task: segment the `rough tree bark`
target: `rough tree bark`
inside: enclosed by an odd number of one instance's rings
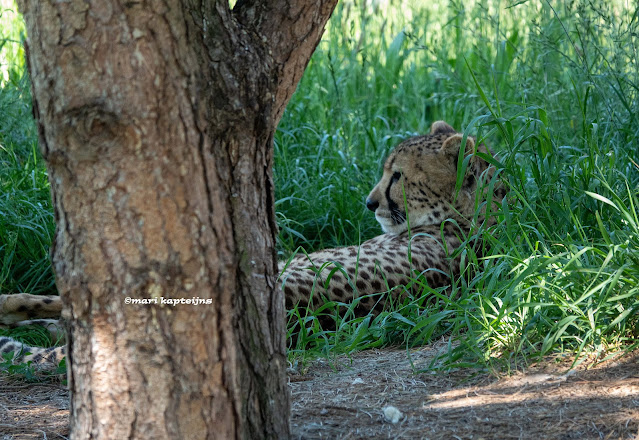
[[[73,438],[141,438],[285,438],[288,434],[288,399],[285,381],[284,301],[274,282],[277,270],[274,249],[276,230],[271,169],[273,132],[303,72],[337,0],[241,0],[231,9],[227,0],[199,1],[19,0],[29,34],[29,64],[42,153],[47,163],[57,225],[52,255],[69,325],[69,356]],[[162,304],[162,299],[212,299],[211,304]],[[125,304],[126,298],[152,300],[158,304]]]

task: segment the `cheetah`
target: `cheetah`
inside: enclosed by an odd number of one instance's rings
[[[403,288],[419,278],[433,288],[446,286],[459,272],[459,260],[449,258],[473,229],[473,225],[483,222],[491,211],[485,207],[501,201],[505,194],[498,184],[484,185],[495,177],[495,169],[476,153],[491,154],[484,145],[477,145],[474,137],[467,137],[463,154],[467,156],[466,171],[459,185],[457,173],[463,136],[442,120],[432,124],[430,134],[408,138],[395,147],[386,160],[381,178],[366,199],[366,207],[373,212],[384,233],[359,245],[323,250],[306,255],[297,255],[279,265],[279,281],[284,291],[287,311],[295,307],[317,309],[327,300],[342,303],[358,301],[354,312],[359,316],[382,311],[389,299],[395,300],[404,292]],[[40,323],[52,330],[62,310],[60,297],[54,296],[38,296],[26,294],[0,295],[0,325],[15,326],[27,323]],[[30,361],[46,369],[57,365],[65,355],[66,347],[43,348],[26,346],[8,337],[0,337],[0,354],[14,352],[14,362]]]
[[[485,145],[476,145],[474,137],[467,137],[463,155],[469,157],[465,175],[457,192],[458,162],[463,136],[442,120],[432,124],[430,134],[408,138],[399,144],[386,159],[382,177],[366,199],[366,207],[373,212],[384,233],[359,245],[318,251],[309,255],[299,255],[279,265],[287,310],[296,307],[318,309],[326,300],[344,304],[360,298],[354,310],[357,317],[381,311],[389,298],[395,300],[405,290],[399,287],[411,285],[419,277],[433,289],[450,284],[450,278],[459,274],[459,259],[448,258],[471,232],[472,227],[486,218],[486,204],[481,205],[481,200],[488,200],[489,204],[500,203],[505,194],[501,186],[492,184],[493,194],[488,197],[486,184],[495,176],[495,169],[475,153],[490,154]],[[379,295],[384,292],[391,292],[390,296]]]

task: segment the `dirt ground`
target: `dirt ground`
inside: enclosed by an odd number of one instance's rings
[[[463,370],[447,373],[425,372],[414,374],[405,350],[365,351],[352,357],[352,363],[344,359],[335,372],[327,362],[316,361],[304,376],[291,376],[292,408],[291,426],[295,439],[442,439],[639,439],[639,351],[618,361],[608,361],[587,369],[588,362],[567,373],[570,362],[548,359],[521,372],[499,379],[489,375],[473,375],[473,371]],[[422,347],[410,353],[415,368],[425,370],[439,347]],[[393,405],[403,414],[396,425],[384,419],[382,409]]]
[[[316,360],[301,373],[293,371],[289,375],[292,411],[291,426],[293,439],[560,439],[639,439],[639,351],[618,361],[609,361],[595,365],[587,362],[566,374],[568,362],[549,359],[510,376],[498,379],[486,374],[477,375],[471,370],[460,370],[448,373],[414,372],[405,350],[375,350],[340,358],[335,362]],[[59,439],[68,437],[68,394],[63,385],[45,384],[26,384],[0,375],[0,440],[27,439]],[[410,356],[416,369],[425,369],[439,347],[432,346],[410,351]],[[395,413],[399,420],[395,424],[385,418],[383,408],[394,406],[401,414]]]

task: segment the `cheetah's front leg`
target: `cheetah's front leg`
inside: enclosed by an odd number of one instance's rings
[[[8,326],[23,321],[38,319],[60,319],[62,310],[62,302],[60,296],[49,296],[35,295],[23,293],[11,294],[0,295],[0,325]]]

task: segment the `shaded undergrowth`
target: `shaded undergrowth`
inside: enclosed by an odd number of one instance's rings
[[[392,344],[418,345],[446,335],[451,340],[449,352],[433,366],[472,365],[498,368],[497,363],[560,351],[601,353],[636,344],[639,279],[637,200],[639,173],[637,153],[639,72],[637,41],[639,22],[636,5],[618,0],[606,2],[572,1],[553,7],[549,1],[455,1],[427,3],[415,0],[410,2],[340,2],[274,137],[276,205],[280,234],[277,253],[284,260],[301,247],[308,252],[323,248],[360,243],[382,232],[363,201],[381,174],[383,160],[393,146],[406,137],[427,132],[432,121],[440,119],[483,140],[498,156],[498,167],[510,195],[495,216],[497,225],[481,228],[466,240],[481,242],[490,253],[480,258],[471,246],[462,247],[462,276],[445,289],[431,289],[417,276],[401,298],[377,316],[355,317],[352,305],[328,303],[312,314],[295,309],[289,312],[289,334],[296,334],[296,344],[290,347],[291,359],[330,355]],[[2,71],[0,93],[0,292],[54,293],[55,289],[48,253],[54,229],[46,172],[39,156],[23,63],[0,58]],[[319,316],[335,316],[335,331],[321,328]],[[0,37],[4,45],[18,44],[15,37]]]

